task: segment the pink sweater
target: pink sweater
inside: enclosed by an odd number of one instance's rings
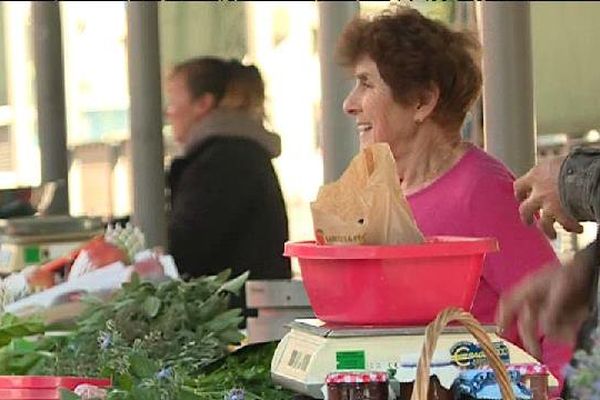
[[[514,285],[527,275],[541,268],[553,263],[557,266],[558,260],[549,242],[538,228],[524,225],[519,218],[518,203],[514,196],[513,187],[514,176],[503,163],[476,147],[472,145],[454,167],[427,187],[407,197],[419,227],[426,236],[439,235],[451,235],[477,237],[494,237],[498,240],[500,251],[488,254],[485,259],[482,279],[471,312],[481,322],[486,324],[493,323],[499,295]],[[564,344],[550,343],[541,336],[543,355],[543,361],[559,380],[562,387],[562,367],[571,359],[572,347]],[[515,329],[511,329],[506,338],[516,344],[522,346]]]

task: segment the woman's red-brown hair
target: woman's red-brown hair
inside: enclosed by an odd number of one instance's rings
[[[480,46],[476,36],[470,33],[454,31],[441,22],[424,17],[417,10],[406,7],[398,6],[387,10],[371,18],[357,17],[346,26],[338,42],[337,57],[340,64],[347,67],[352,67],[363,57],[367,56],[375,62],[383,79],[392,91],[395,101],[405,105],[415,103],[424,91],[435,85],[439,89],[440,95],[437,105],[432,114],[432,119],[441,125],[455,128],[461,125],[469,109],[480,93],[482,82],[482,77],[479,60]]]

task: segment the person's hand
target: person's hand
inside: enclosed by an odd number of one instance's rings
[[[519,208],[520,215],[524,223],[529,224],[533,223],[535,214],[541,210],[541,217],[538,223],[546,235],[552,239],[556,238],[556,232],[553,225],[557,222],[570,232],[583,233],[583,227],[571,216],[564,210],[560,203],[560,199],[558,191],[558,177],[561,165],[564,160],[564,157],[557,157],[539,163],[526,174],[514,182],[515,197],[522,202]]]
[[[496,320],[501,333],[509,328],[516,319],[519,335],[527,351],[540,360],[541,350],[538,339],[538,330],[551,339],[573,343],[582,324],[590,314],[590,307],[593,297],[593,275],[595,254],[588,250],[588,254],[578,253],[570,264],[556,268],[552,267],[545,268],[532,276],[527,278],[500,298]]]

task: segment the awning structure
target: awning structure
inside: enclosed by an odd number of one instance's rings
[[[358,149],[358,136],[351,133],[356,132],[355,122],[344,113],[342,106],[343,101],[351,89],[354,82],[345,78],[344,72],[335,62],[334,57],[336,42],[343,28],[359,11],[358,2],[318,2],[319,18],[319,55],[321,70],[322,140],[324,170],[324,182],[328,183],[339,178]]]
[[[68,187],[68,164],[65,94],[61,26],[59,6],[57,2],[32,2],[34,61],[36,73],[37,112],[38,116],[39,138],[41,153],[41,179],[43,183],[55,181],[63,183],[57,187],[52,204],[48,210],[49,214],[68,214],[69,210]]]
[[[148,246],[166,246],[167,237],[166,228],[164,174],[163,128],[161,91],[161,76],[158,25],[158,2],[127,2],[129,88],[130,92],[130,108],[133,186],[133,222],[145,233]]]
[[[600,124],[599,101],[600,74],[595,73],[597,53],[589,50],[599,37],[595,15],[600,16],[600,5],[589,4],[508,2],[480,2],[483,51],[485,148],[501,159],[519,175],[535,164],[536,145],[535,141],[536,119],[538,131],[544,133],[591,128]],[[146,234],[149,246],[166,244],[166,227],[164,215],[164,188],[162,118],[158,32],[158,4],[153,2],[127,3],[128,23],[128,46],[131,111],[131,134],[133,149],[134,220]],[[34,29],[36,33],[35,60],[43,179],[67,179],[66,135],[59,2],[33,2]],[[357,137],[348,133],[354,131],[353,121],[342,113],[342,103],[352,84],[333,60],[335,44],[343,27],[359,10],[359,2],[319,2],[319,55],[321,63],[322,98],[322,126],[324,177],[326,182],[337,179],[358,148]],[[69,209],[66,196],[58,213]]]
[[[530,23],[530,2],[514,2],[483,2],[481,15],[483,59],[483,93],[485,149],[500,159],[518,175],[522,175],[534,165],[536,156],[535,129]]]

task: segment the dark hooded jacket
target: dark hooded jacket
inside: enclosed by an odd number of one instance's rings
[[[261,123],[238,111],[215,110],[193,128],[183,156],[172,161],[168,177],[168,185],[170,189],[169,248],[182,275],[192,277],[219,273],[229,267],[236,276],[249,269],[251,279],[278,279],[291,277],[290,261],[282,255],[284,243],[288,238],[288,224],[283,196],[271,159],[280,154],[280,141],[278,136],[266,130]],[[237,305],[245,306],[244,297]]]

